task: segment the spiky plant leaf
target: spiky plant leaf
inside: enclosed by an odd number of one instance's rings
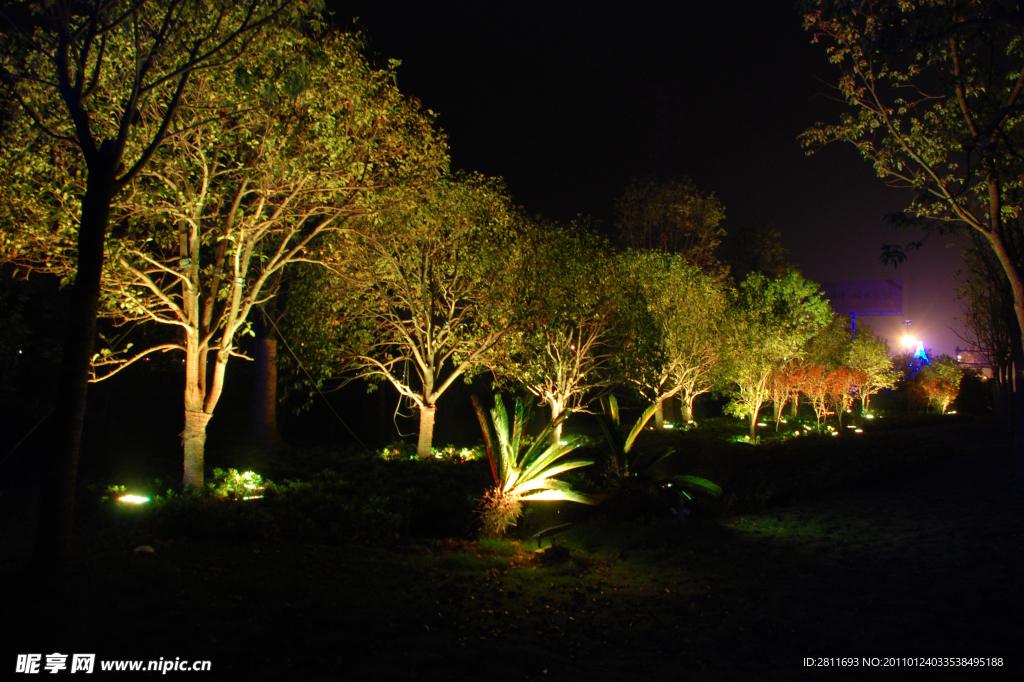
[[[591,505],[595,503],[593,499],[583,494],[567,490],[546,490],[538,492],[524,495],[520,498],[523,501],[569,501]]]
[[[525,422],[529,419],[532,395],[524,401],[520,400],[516,400],[515,414],[511,436],[511,448],[514,453],[519,453],[521,446],[521,439]]]
[[[670,448],[659,455],[650,452],[639,455],[630,463],[630,469],[633,473],[638,474],[648,471],[657,464],[675,452],[674,448]]]
[[[571,490],[571,484],[551,477],[553,473],[550,476],[546,470],[540,476],[532,478],[528,481],[525,481],[514,489],[514,493],[521,494],[533,490],[549,489],[556,490]],[[592,464],[593,462],[578,460],[567,464],[567,466],[561,467],[557,473],[575,468]]]
[[[628,453],[632,447],[638,435],[658,408],[658,403],[653,403],[645,409],[641,416],[634,425],[627,436],[623,445],[623,452]]]
[[[499,448],[502,454],[502,459],[506,460],[503,464],[503,468],[507,468],[515,465],[517,452],[511,450],[511,443],[509,438],[508,417],[506,409],[500,395],[495,395],[495,405],[491,412],[492,419],[499,444]]]
[[[549,478],[563,472],[577,468],[593,464],[594,462],[590,460],[571,460],[573,461],[563,462],[550,466],[543,471],[531,477],[535,479],[540,479]]]
[[[616,427],[619,425],[620,421],[619,408],[617,400],[614,394],[609,394],[607,399],[608,399],[609,414]]]
[[[689,475],[680,475],[672,478],[673,483],[684,489],[688,488],[693,489],[700,489],[712,495],[717,496],[721,495],[723,491],[719,486],[708,480],[703,478]]]
[[[532,478],[544,469],[550,464],[574,450],[578,445],[579,437],[572,437],[566,440],[564,444],[558,443],[548,445],[544,451],[532,461],[529,465],[524,467],[522,475],[527,478]]]

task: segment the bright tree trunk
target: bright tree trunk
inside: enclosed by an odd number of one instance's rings
[[[554,424],[562,415],[565,410],[562,403],[556,400],[550,399],[546,401],[551,413],[551,420],[549,423]],[[550,445],[559,443],[562,437],[563,428],[565,419],[553,426],[549,441]]]
[[[691,422],[693,418],[692,413],[692,398],[682,398],[680,407],[681,417],[681,421],[685,423]]]
[[[797,419],[799,415],[799,395],[793,395],[791,403],[791,411],[790,415],[793,419]]]
[[[253,436],[256,446],[273,452],[281,450],[284,445],[277,425],[277,376],[276,367],[277,339],[271,334],[261,337],[257,335],[255,351],[255,379],[253,409]]]
[[[657,402],[657,407],[654,413],[655,430],[663,430],[665,421],[664,414],[664,400]]]
[[[420,407],[419,433],[417,449],[417,455],[420,459],[429,458],[432,454],[432,442],[436,411],[436,405],[425,405]]]
[[[202,410],[185,410],[185,427],[182,437],[184,452],[184,466],[183,485],[201,488],[204,484],[204,465],[206,430],[207,425],[212,416]]]
[[[749,425],[750,429],[750,441],[752,442],[755,440],[756,434],[757,419],[758,417],[760,405],[751,412]]]
[[[68,314],[60,368],[56,383],[53,425],[56,433],[55,445],[46,461],[40,500],[34,559],[41,563],[65,560],[70,552],[78,461],[85,410],[90,363],[93,352],[104,254],[105,235],[109,224],[110,205],[115,189],[113,169],[90,169],[83,203],[78,237],[77,268]]]

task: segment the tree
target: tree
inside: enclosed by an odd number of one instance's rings
[[[757,272],[769,278],[781,278],[792,266],[788,260],[788,250],[781,244],[781,234],[773,225],[762,223],[755,223],[743,227],[730,234],[726,243],[726,255],[725,260],[735,281],[740,282],[751,272]]]
[[[828,374],[825,381],[827,399],[835,411],[839,428],[842,429],[842,414],[851,408],[853,402],[859,391],[859,387],[866,377],[863,372],[856,371],[846,366],[835,368]]]
[[[981,349],[991,367],[994,381],[993,394],[994,403],[997,411],[1012,422],[1011,402],[1015,399],[1012,391],[1013,383],[1014,333],[1013,294],[1005,273],[991,249],[982,239],[972,234],[971,245],[962,251],[962,256],[968,267],[965,271],[958,271],[957,276],[958,283],[957,298],[960,303],[966,332],[965,341],[975,349]]]
[[[681,254],[698,267],[707,269],[717,263],[714,253],[726,231],[719,226],[725,215],[724,207],[714,194],[699,191],[689,177],[684,177],[661,183],[648,179],[634,179],[615,204],[621,241],[632,249],[652,249]]]
[[[885,339],[875,336],[869,326],[861,324],[856,331],[856,337],[851,344],[849,368],[861,374],[857,386],[857,391],[861,399],[861,412],[866,413],[869,409],[870,398],[883,389],[894,388],[900,375],[894,364],[893,357]]]
[[[641,306],[633,313],[634,349],[623,354],[626,381],[658,410],[664,401],[678,395],[682,400],[684,420],[690,420],[694,398],[715,386],[722,351],[722,324],[728,304],[728,294],[722,275],[705,273],[682,255],[645,250],[629,250],[622,257],[624,270],[635,284],[637,301]]]
[[[613,383],[613,366],[615,355],[630,331],[622,310],[627,296],[622,273],[606,242],[579,225],[534,224],[524,237],[529,258],[528,271],[537,298],[526,301],[536,313],[522,316],[523,324],[505,336],[489,356],[487,363],[498,378],[520,384],[550,408],[551,440],[560,441],[564,420],[574,412],[581,411]]]
[[[960,385],[964,372],[956,360],[946,355],[942,355],[920,370],[918,374],[917,381],[930,403],[935,405],[939,410],[944,415],[948,407],[958,396]]]
[[[828,399],[829,391],[828,378],[829,372],[826,368],[819,365],[807,364],[801,364],[794,366],[790,370],[795,388],[808,398],[816,415],[817,428],[820,433],[822,421],[830,414]]]
[[[838,124],[818,124],[801,136],[809,152],[834,140],[852,143],[888,184],[913,190],[909,209],[892,217],[896,224],[924,226],[927,235],[966,228],[986,241],[1004,271],[1011,290],[1017,330],[1024,330],[1024,237],[1022,203],[1024,184],[1024,107],[1020,96],[1024,88],[1024,43],[1020,39],[1020,12],[1012,5],[982,0],[929,0],[906,2],[816,0],[805,4],[804,25],[817,42],[826,42],[829,60],[842,70],[837,89],[854,111],[843,113]],[[904,246],[884,246],[883,260],[899,265],[911,250],[924,244],[922,239]],[[1017,479],[1024,479],[1024,428],[1016,429]],[[1017,333],[1013,351],[1019,365],[1024,364],[1024,335]],[[1024,416],[1024,404],[1018,404],[1019,416]]]
[[[522,276],[523,253],[517,240],[517,218],[500,182],[475,176],[442,179],[417,198],[392,206],[375,217],[359,221],[336,249],[342,255],[329,276],[310,276],[291,291],[290,299],[309,313],[289,323],[305,365],[317,369],[316,383],[332,382],[342,385],[359,378],[374,382],[387,381],[418,407],[420,419],[417,453],[420,458],[430,457],[437,402],[452,383],[481,369],[489,353],[530,309],[521,304],[532,288]]]
[[[732,384],[732,400],[726,408],[728,413],[749,419],[751,441],[756,437],[757,417],[761,407],[769,398],[769,384],[773,373],[790,360],[800,357],[808,340],[827,322],[830,310],[816,283],[805,280],[796,270],[790,270],[782,279],[768,279],[756,272],[750,273],[733,296],[724,331],[725,343],[725,376]]]
[[[185,338],[123,355],[102,355],[94,361],[95,379],[106,378],[152,352],[174,350],[185,352],[184,485],[203,484],[205,431],[222,393],[229,358],[238,355],[238,336],[249,330],[249,313],[275,296],[285,268],[294,263],[334,263],[343,256],[321,243],[326,234],[348,229],[348,221],[373,211],[371,192],[379,195],[387,184],[409,187],[436,168],[445,156],[431,129],[431,119],[399,95],[392,70],[373,71],[359,54],[361,39],[350,35],[320,36],[314,42],[292,33],[279,33],[265,42],[259,54],[236,61],[236,79],[267,84],[249,91],[198,75],[193,94],[182,105],[170,139],[141,174],[125,208],[134,208],[137,218],[118,237],[108,269],[107,296],[102,312],[122,321],[154,322],[182,331]],[[199,124],[210,112],[219,112],[215,123]]]
[[[24,3],[11,9],[32,18],[20,23],[5,13],[0,46],[0,81],[28,125],[9,125],[4,142],[6,161],[53,145],[73,149],[75,154],[61,169],[82,177],[84,192],[61,200],[77,210],[71,302],[56,391],[54,422],[58,443],[51,453],[41,497],[36,556],[40,560],[65,558],[69,551],[77,465],[90,361],[93,351],[110,208],[116,196],[137,177],[163,143],[195,70],[219,72],[245,53],[269,24],[301,14],[306,4],[287,0],[247,0],[241,3],[210,4],[196,0],[96,0],[84,3],[59,0],[42,5]],[[139,114],[147,109],[160,124],[143,129],[134,125]],[[68,180],[67,172],[48,176],[60,192]],[[2,259],[12,255],[12,242],[4,241]],[[4,187],[10,193],[23,189],[16,183]],[[50,223],[32,225],[45,230]]]

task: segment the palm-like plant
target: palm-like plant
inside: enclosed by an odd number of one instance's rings
[[[610,393],[606,399],[607,417],[599,420],[601,426],[613,455],[613,473],[620,478],[643,474],[650,470],[653,466],[673,453],[674,449],[670,448],[659,455],[652,452],[630,454],[636,438],[657,410],[658,404],[653,403],[647,407],[627,434],[623,435],[619,432],[620,420],[618,403],[616,397]]]
[[[522,514],[522,501],[571,501],[586,504],[594,504],[590,498],[574,491],[568,483],[554,478],[557,474],[591,464],[590,460],[564,460],[563,458],[579,445],[579,438],[574,436],[549,444],[550,433],[562,420],[548,425],[536,439],[527,444],[523,437],[524,426],[529,421],[532,399],[516,401],[514,417],[511,425],[501,396],[497,395],[490,416],[497,442],[491,439],[491,426],[474,396],[474,403],[480,420],[496,486],[486,491],[481,502],[483,527],[487,535],[500,535]]]
[[[623,437],[618,429],[620,423],[619,410],[617,400],[612,393],[606,397],[607,418],[600,419],[601,426],[612,452],[613,474],[621,481],[633,476],[653,478],[655,465],[674,453],[675,449],[669,448],[659,454],[655,450],[637,454],[631,452],[637,437],[657,409],[657,403],[647,407],[627,434]],[[668,487],[674,484],[679,488],[680,496],[689,500],[693,498],[686,490],[698,490],[716,497],[723,492],[720,487],[704,478],[688,475],[670,477]]]

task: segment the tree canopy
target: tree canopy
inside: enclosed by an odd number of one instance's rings
[[[732,415],[749,418],[751,440],[755,439],[757,419],[761,406],[768,400],[771,377],[785,363],[804,354],[805,345],[829,320],[831,312],[817,284],[805,279],[796,270],[791,270],[781,279],[768,279],[756,272],[751,273],[739,286],[733,298],[725,329],[727,353],[725,359],[725,376],[733,385],[731,392],[733,397],[726,409]]]
[[[374,216],[360,220],[336,243],[338,258],[327,275],[310,277],[291,294],[309,314],[290,321],[291,328],[308,352],[306,365],[319,368],[319,381],[347,382],[357,378],[389,382],[420,409],[419,457],[430,456],[436,403],[453,382],[480,369],[490,351],[513,327],[531,286],[521,279],[523,256],[517,237],[517,217],[500,182],[474,175],[440,180],[417,197],[396,203]]]
[[[716,263],[715,251],[726,231],[719,226],[725,216],[725,209],[715,194],[700,191],[689,177],[682,177],[665,182],[658,182],[649,178],[633,180],[615,204],[621,241],[627,246],[636,249],[652,249],[681,254],[698,267],[707,268]]]

